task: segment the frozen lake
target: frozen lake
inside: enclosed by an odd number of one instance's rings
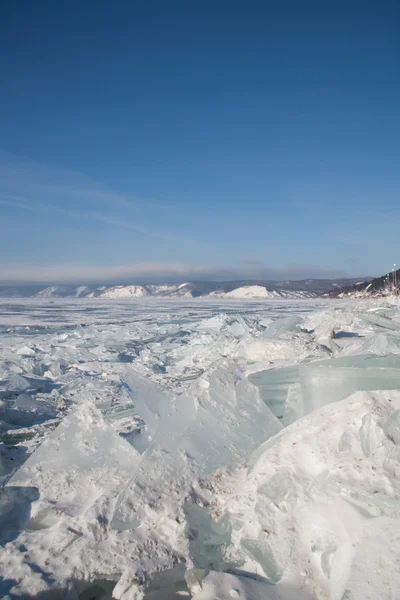
[[[16,597],[121,598],[171,599],[186,595],[208,600],[234,597],[290,599],[388,598],[400,583],[397,565],[400,506],[398,486],[400,413],[400,315],[399,307],[382,302],[363,303],[313,300],[142,300],[0,299],[0,516],[2,524],[1,593]],[[378,551],[381,558],[370,588],[362,582]]]

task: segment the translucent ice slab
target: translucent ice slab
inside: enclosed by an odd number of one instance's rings
[[[275,416],[281,419],[284,425],[288,425],[296,419],[328,403],[343,399],[356,391],[398,389],[400,385],[400,355],[392,354],[381,356],[370,354],[362,354],[354,356],[341,356],[337,358],[292,366],[279,369],[262,371],[249,376],[249,380],[258,387],[262,398],[271,409]]]
[[[282,419],[285,413],[285,409],[289,394],[292,398],[301,399],[300,374],[298,365],[262,371],[249,375],[248,378],[254,385],[258,387],[261,397],[271,410],[276,417]],[[303,410],[301,404],[298,417],[302,415]]]
[[[10,480],[10,484],[19,483],[32,479],[37,472],[50,471],[58,472],[62,470],[72,468],[76,471],[83,472],[102,467],[115,468],[131,471],[137,461],[137,452],[115,432],[113,428],[105,422],[99,410],[90,404],[86,404],[77,408],[64,418],[60,424],[42,443]]]
[[[300,332],[303,319],[300,315],[291,316],[275,320],[267,325],[267,329],[263,333],[263,337],[269,339],[274,338],[278,336],[283,333],[296,331]]]
[[[301,393],[302,393],[304,414],[307,414],[329,403],[344,399],[357,391],[398,389],[400,385],[400,355],[375,356],[370,354],[350,357],[343,357],[320,363],[312,363],[300,365]]]
[[[124,376],[124,383],[132,398],[135,409],[135,413],[139,415],[145,424],[138,435],[131,440],[132,445],[141,453],[145,451],[149,446],[161,422],[168,418],[169,413],[174,407],[175,396],[171,393],[169,394],[165,392],[158,386],[149,380],[136,373],[133,369],[128,369]]]

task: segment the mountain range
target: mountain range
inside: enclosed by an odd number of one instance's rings
[[[363,278],[361,283],[359,279],[318,279],[275,281],[257,281],[251,280],[219,282],[192,282],[161,284],[82,285],[78,286],[68,285],[28,285],[0,286],[0,297],[10,297],[21,298],[25,297],[60,298],[67,297],[74,298],[139,298],[143,297],[188,298],[202,297],[235,298],[293,298],[316,297],[322,295],[337,297],[342,289],[354,289],[354,284],[366,286],[372,278]]]

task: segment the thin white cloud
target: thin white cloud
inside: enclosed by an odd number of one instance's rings
[[[0,192],[0,204],[16,208],[19,208],[24,210],[28,210],[32,209],[32,206],[24,200],[21,200],[14,196],[10,194],[1,194]]]
[[[80,224],[84,222],[102,222],[111,226],[131,231],[137,234],[166,241],[198,245],[202,243],[187,236],[177,235],[165,228],[161,230],[147,224],[141,215],[144,207],[151,216],[159,213],[160,205],[149,202],[141,203],[135,198],[115,191],[79,173],[25,159],[7,152],[0,151],[0,203],[20,210],[41,211],[60,213],[79,219]],[[164,204],[164,211],[169,209]]]
[[[132,231],[148,237],[155,237],[162,240],[182,243],[201,244],[201,243],[194,239],[181,236],[177,236],[152,229],[130,222],[126,222],[119,217],[110,217],[96,213],[90,213],[90,216],[94,219],[116,227]]]

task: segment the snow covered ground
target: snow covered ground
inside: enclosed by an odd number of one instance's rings
[[[400,307],[394,303],[305,300],[212,298],[202,299],[55,299],[46,297],[24,300],[0,299],[0,577],[0,595],[5,598],[163,600],[193,597],[197,600],[396,599],[400,586]]]

